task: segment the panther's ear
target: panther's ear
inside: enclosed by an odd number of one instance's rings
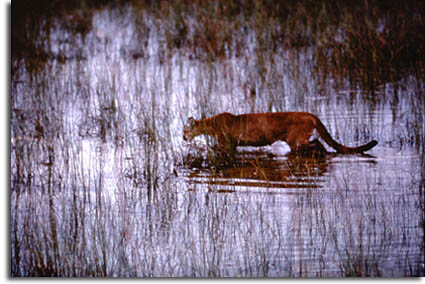
[[[188,124],[192,126],[194,125],[196,121],[193,117],[189,117],[188,120]]]

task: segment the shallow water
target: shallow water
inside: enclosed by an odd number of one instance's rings
[[[120,9],[97,10],[92,19],[92,28],[85,37],[75,35],[56,22],[40,38],[40,45],[53,56],[33,71],[25,63],[32,58],[12,59],[11,110],[11,276],[68,276],[207,277],[259,277],[424,276],[424,202],[423,141],[424,127],[423,83],[410,74],[399,81],[382,84],[372,91],[342,79],[316,75],[312,65],[313,47],[298,50],[280,48],[276,51],[263,50],[253,31],[236,32],[250,48],[241,55],[227,49],[224,59],[212,61],[191,57],[192,51],[184,48],[168,50],[163,45],[167,35],[166,21],[130,6]],[[235,113],[296,110],[316,113],[335,139],[350,146],[376,139],[380,143],[365,155],[330,155],[317,159],[288,156],[289,147],[283,141],[264,147],[239,147],[235,164],[225,167],[216,165],[209,149],[213,141],[201,136],[189,143],[183,142],[183,126],[188,117],[210,116],[225,111]]]

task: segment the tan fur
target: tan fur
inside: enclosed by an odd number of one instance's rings
[[[305,112],[280,112],[276,113],[259,113],[236,115],[228,113],[222,113],[206,119],[196,120],[191,117],[188,123],[184,128],[184,140],[190,140],[199,135],[203,134],[213,136],[217,141],[221,151],[234,151],[237,146],[260,146],[269,145],[278,140],[285,141],[290,147],[292,152],[298,152],[309,145],[309,140],[315,129],[326,143],[340,153],[361,153],[374,147],[378,143],[375,140],[363,145],[356,147],[348,147],[340,144],[332,138],[321,121],[315,115]]]

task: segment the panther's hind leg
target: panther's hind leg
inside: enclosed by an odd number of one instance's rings
[[[287,133],[285,141],[289,146],[290,147],[292,152],[297,153],[301,151],[310,145],[310,141],[309,140],[313,133],[314,129],[309,125],[304,125],[303,123],[303,125],[293,128]]]

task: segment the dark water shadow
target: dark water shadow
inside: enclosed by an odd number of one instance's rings
[[[206,163],[204,167],[199,162],[199,157],[195,166],[186,164],[185,176],[189,185],[216,185],[216,187],[209,187],[209,190],[228,192],[238,191],[237,187],[254,187],[262,191],[266,191],[271,188],[311,188],[320,188],[321,184],[324,180],[322,177],[326,175],[328,171],[329,156],[313,157],[305,157],[292,155],[278,156],[272,154],[260,148],[259,150],[243,151],[238,152],[233,162],[229,165],[221,165],[214,167]]]

